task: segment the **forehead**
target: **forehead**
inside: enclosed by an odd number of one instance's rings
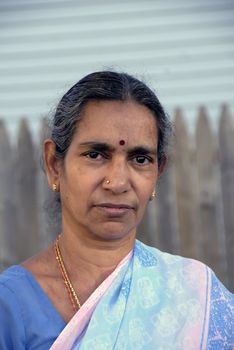
[[[92,141],[92,140],[106,142],[116,144],[121,140],[123,140],[130,145],[138,143],[147,143],[153,145],[157,145],[157,132],[156,121],[154,115],[147,107],[131,101],[126,102],[116,101],[90,101],[83,109],[81,121],[80,121],[74,138],[79,140],[79,142]]]

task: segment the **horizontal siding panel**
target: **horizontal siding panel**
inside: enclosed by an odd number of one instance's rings
[[[31,0],[27,1],[21,0],[20,3],[17,1],[2,0],[0,3],[0,10],[6,14],[9,12],[13,17],[16,12],[19,16],[22,14],[30,15],[36,18],[41,15],[39,11],[44,11],[51,16],[55,17],[62,13],[66,16],[70,9],[76,10],[79,9],[79,14],[84,15],[100,14],[123,13],[130,11],[134,12],[140,9],[150,9],[159,11],[159,15],[167,15],[171,13],[175,14],[183,12],[191,12],[191,10],[202,11],[209,11],[214,8],[217,9],[229,8],[233,6],[233,0],[208,0],[210,1],[197,0],[194,2],[186,0],[168,1],[157,1],[153,0],[149,1],[136,0],[128,1],[122,0],[117,2],[113,0],[106,1],[104,0],[99,0],[97,6],[93,0],[75,0],[71,1],[67,0],[55,1],[54,0],[46,1]],[[56,13],[53,12],[56,7]]]
[[[53,41],[48,38],[45,42],[36,40],[32,43],[25,42],[6,44],[2,44],[2,50],[0,54],[0,59],[3,60],[15,59],[15,54],[17,53],[17,59],[37,58],[39,52],[51,57],[62,55],[67,56],[78,53],[87,54],[96,50],[106,53],[118,51],[120,53],[128,47],[128,51],[133,50],[148,50],[155,51],[155,48],[159,45],[167,51],[168,47],[176,49],[178,45],[182,47],[186,44],[186,48],[192,47],[195,45],[206,45],[208,40],[211,45],[213,41],[216,45],[222,44],[226,41],[228,44],[234,40],[234,22],[231,27],[198,28],[187,30],[177,31],[173,38],[168,37],[168,32],[160,31],[160,37],[155,38],[155,34],[151,30],[151,35],[146,38],[144,33],[135,33],[135,35],[128,35],[116,37],[114,41],[111,40],[111,33],[107,36],[89,40],[79,37],[74,40],[70,39],[66,40],[59,40]]]
[[[1,0],[0,5],[1,16],[0,25],[0,77],[0,113],[15,125],[19,115],[29,115],[32,122],[36,123],[41,115],[47,113],[55,104],[67,88],[85,74],[94,70],[113,68],[128,71],[139,76],[143,75],[152,86],[156,87],[163,104],[170,110],[179,105],[186,109],[189,116],[195,111],[198,105],[205,104],[214,113],[224,101],[234,107],[234,2],[230,0],[199,0],[195,2],[186,0],[166,1],[121,0],[117,2],[113,0],[90,1],[60,0],[31,0],[11,1]]]
[[[83,23],[79,23],[79,18],[70,19],[66,20],[58,18],[54,19],[54,24],[51,19],[40,21],[33,21],[29,22],[25,21],[21,23],[16,24],[8,22],[4,24],[4,31],[1,36],[15,35],[16,29],[17,27],[17,36],[22,35],[30,29],[31,33],[45,33],[46,35],[50,35],[50,33],[70,32],[74,32],[74,27],[79,28],[79,33],[91,32],[95,29],[96,31],[117,29],[123,27],[127,29],[136,27],[139,30],[145,27],[155,27],[156,30],[159,26],[162,28],[167,25],[172,28],[183,23],[188,25],[188,26],[197,24],[198,25],[202,22],[206,21],[206,23],[216,23],[218,26],[218,21],[231,21],[233,17],[233,8],[232,11],[218,11],[208,16],[206,13],[200,13],[197,17],[192,13],[185,15],[172,16],[172,18],[165,22],[162,17],[158,17],[157,11],[154,16],[150,11],[148,16],[143,17],[140,11],[138,18],[135,14],[133,17],[126,16],[126,18],[120,17],[115,19],[110,16],[105,18],[101,18],[95,22],[94,20],[87,20]],[[156,17],[158,21],[154,21]]]
[[[172,71],[186,71],[191,72],[199,70],[203,71],[211,69],[224,69],[230,67],[232,70],[234,59],[234,47],[230,50],[218,50],[218,45],[215,54],[215,49],[210,53],[202,51],[202,46],[200,50],[195,51],[184,48],[180,55],[172,54],[168,53],[160,54],[154,51],[133,51],[129,52],[123,50],[116,60],[116,54],[111,52],[102,56],[102,53],[94,55],[81,55],[78,60],[77,55],[69,56],[66,61],[63,57],[59,57],[55,60],[51,58],[43,58],[36,60],[31,59],[14,62],[5,63],[5,66],[1,65],[0,72],[2,77],[10,76],[14,79],[17,79],[17,76],[22,77],[27,76],[30,80],[30,75],[32,76],[40,70],[39,81],[43,74],[47,81],[54,74],[59,75],[62,71],[65,75],[70,73],[75,74],[81,70],[83,71],[91,69],[107,67],[112,65],[118,67],[119,65],[127,67],[132,66],[132,62],[135,68],[146,71],[150,71],[153,69],[156,73]],[[1,81],[0,84],[7,84],[7,79],[5,82]],[[142,59],[144,59],[144,66],[142,66]],[[171,63],[173,60],[173,66]]]
[[[122,50],[131,52],[134,50],[150,52],[149,51],[155,52],[155,55],[160,55],[170,50],[177,50],[177,55],[180,55],[181,50],[187,51],[194,48],[194,51],[201,46],[201,48],[208,46],[209,47],[217,46],[226,44],[229,48],[233,48],[234,36],[234,30],[229,30],[221,29],[217,34],[207,31],[199,31],[196,33],[192,32],[179,36],[169,37],[169,35],[161,33],[159,40],[155,40],[152,38],[148,38],[145,42],[143,37],[139,37],[138,43],[135,39],[131,40],[131,37],[125,37],[122,42],[121,37],[112,40],[111,37],[106,38],[106,42],[101,40],[97,43],[91,42],[88,44],[83,44],[81,40],[71,44],[62,41],[56,44],[47,42],[43,44],[38,42],[37,45],[23,44],[19,45],[17,50],[17,46],[7,46],[0,54],[0,60],[3,61],[15,60],[16,65],[18,60],[22,60],[42,58],[46,59],[55,58],[59,55],[58,59],[62,56],[66,58],[76,54],[88,55],[91,53],[96,54],[100,54],[100,50],[104,51],[108,54],[115,53],[122,54]],[[14,54],[18,54],[17,61]]]
[[[180,107],[183,108],[184,114],[189,118],[196,114],[198,110],[198,106],[205,105],[209,113],[212,118],[219,115],[219,111],[221,107],[224,103],[228,103],[228,99],[232,98],[233,94],[233,90],[228,93],[220,96],[223,97],[222,104],[218,101],[220,94],[214,94],[203,100],[199,98],[187,97],[185,103],[177,96],[172,96],[168,101],[168,97],[163,94],[159,91],[157,91],[157,95],[165,109],[167,111],[171,114],[176,107]],[[27,105],[25,109],[19,112],[19,108],[15,105],[10,108],[10,114],[8,108],[1,108],[1,112],[0,117],[4,119],[9,123],[14,123],[16,126],[22,116],[23,117],[27,118],[32,125],[36,122],[39,122],[42,117],[47,116],[53,114],[54,109],[60,99],[56,99],[46,104],[44,100],[38,105]],[[234,111],[234,106],[232,104],[231,109],[232,114]],[[40,106],[40,111],[38,114],[38,109]]]
[[[175,98],[180,100],[180,104],[185,105],[190,101],[194,101],[194,105],[204,104],[214,99],[214,95],[220,105],[225,102],[230,103],[229,101],[233,99],[234,91],[233,83],[226,81],[221,82],[216,80],[212,81],[203,81],[202,84],[199,82],[190,86],[186,83],[182,84],[173,83],[173,81],[165,87],[160,83],[154,81],[154,87],[160,95],[164,95],[167,100],[167,103],[173,105],[175,102]],[[5,110],[9,110],[9,114],[18,109],[20,114],[21,109],[24,114],[28,107],[34,106],[36,112],[38,107],[47,104],[48,109],[50,106],[49,100],[54,100],[54,96],[52,97],[51,89],[44,88],[41,92],[37,92],[30,94],[30,98],[28,97],[28,93],[22,93],[20,90],[17,94],[17,97],[14,97],[14,104],[12,104],[13,99],[12,95],[0,100],[1,108],[1,112]],[[65,92],[64,87],[58,86],[57,89],[61,94]]]
[[[93,13],[89,10],[86,14],[82,13],[82,9],[78,8],[76,13],[74,15],[74,10],[64,8],[59,14],[58,10],[50,13],[44,11],[28,13],[18,13],[16,12],[10,15],[5,14],[1,19],[1,23],[5,29],[12,26],[16,26],[18,29],[30,26],[30,28],[41,26],[49,26],[68,24],[71,26],[75,24],[84,27],[84,31],[91,25],[97,24],[113,26],[120,23],[127,25],[131,15],[131,22],[137,22],[141,23],[143,19],[155,22],[155,16],[159,17],[158,24],[165,25],[165,21],[163,21],[164,13],[156,8],[154,9],[151,5],[147,10],[144,5],[138,7],[134,6],[134,8],[127,6],[125,10],[122,6],[120,12],[114,10],[113,5],[109,13],[105,13],[105,11],[98,6],[97,8],[93,7]],[[209,22],[220,20],[224,18],[229,18],[234,8],[234,4],[231,3],[227,6],[219,5],[200,8],[196,7],[192,13],[190,8],[184,11],[172,9],[171,11],[166,13],[167,17],[167,21],[174,25],[181,22],[186,23],[196,23],[205,19]]]
[[[194,66],[193,62],[188,63],[188,56],[187,61],[184,65],[183,62],[175,67],[168,67],[168,69],[163,68],[159,65],[155,64],[155,61],[147,63],[147,67],[144,71],[140,65],[140,62],[134,66],[134,72],[136,75],[140,71],[148,76],[152,77],[160,83],[165,82],[171,83],[171,80],[181,81],[186,80],[186,84],[192,85],[194,81],[202,79],[200,78],[206,79],[221,78],[233,81],[234,75],[234,59],[223,60],[222,63],[224,66],[223,68],[219,61],[213,62],[209,62],[209,57],[207,58],[207,62],[203,61]],[[32,81],[33,73],[26,76],[21,72],[18,71],[18,75],[8,76],[7,81],[1,82],[0,80],[0,93],[8,95],[8,92],[14,90],[28,90],[28,84],[30,84],[31,91],[45,88],[50,86],[52,91],[59,86],[57,84],[61,85],[66,83],[68,81],[74,81],[74,74],[78,77],[71,68],[70,72],[65,69],[60,69],[58,72],[58,68],[54,67],[54,71],[48,70],[43,70],[37,80]],[[130,65],[126,65],[125,70],[130,71],[128,70],[133,68]],[[101,66],[97,66],[93,69],[102,69],[106,67]],[[89,67],[87,66],[83,73],[87,72]],[[0,72],[1,76],[4,72]],[[234,51],[232,54],[234,58]]]
[[[112,28],[107,33],[105,29],[98,29],[98,35],[94,36],[92,31],[81,32],[79,27],[73,27],[71,31],[68,32],[66,27],[61,30],[61,28],[50,33],[46,32],[43,33],[41,30],[37,32],[33,31],[24,31],[23,35],[18,32],[13,31],[13,35],[9,37],[9,31],[3,31],[0,35],[0,43],[4,49],[12,45],[18,44],[30,45],[34,43],[35,41],[43,45],[49,42],[53,45],[59,44],[64,41],[68,41],[74,43],[85,45],[101,43],[105,42],[108,38],[115,42],[119,40],[124,41],[131,40],[136,41],[138,37],[140,41],[144,41],[148,42],[153,40],[157,42],[157,35],[160,34],[167,35],[174,31],[174,32],[178,37],[186,31],[195,33],[204,30],[219,32],[220,30],[227,31],[229,35],[232,31],[234,26],[233,18],[230,19],[225,19],[216,23],[217,22],[210,23],[206,21],[198,23],[200,25],[189,23],[178,23],[176,27],[169,24],[162,26],[156,23],[139,29],[137,25],[130,28],[129,27],[127,33],[125,28]]]

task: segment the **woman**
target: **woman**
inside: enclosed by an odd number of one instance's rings
[[[155,94],[142,82],[126,74],[111,72],[97,72],[84,77],[66,93],[58,105],[53,121],[51,137],[44,142],[44,158],[49,187],[55,192],[61,203],[62,231],[54,243],[46,250],[19,265],[9,268],[0,276],[0,349],[122,349],[231,349],[234,345],[234,298],[217,279],[211,270],[199,262],[167,254],[146,246],[135,239],[136,229],[142,218],[148,202],[155,197],[155,186],[163,171],[166,161],[166,147],[170,131],[170,124]]]

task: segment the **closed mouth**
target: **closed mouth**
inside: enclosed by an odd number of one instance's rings
[[[100,211],[102,215],[107,218],[116,220],[117,219],[118,220],[124,217],[133,211],[133,207],[127,204],[119,203],[120,204],[112,203],[101,203],[94,206]]]
[[[94,206],[98,207],[109,208],[124,209],[133,209],[133,207],[129,205],[120,203],[121,204],[107,203],[101,203]]]

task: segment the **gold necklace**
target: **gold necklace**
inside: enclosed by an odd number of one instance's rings
[[[74,311],[78,311],[81,307],[80,301],[70,280],[64,264],[59,246],[59,242],[60,234],[55,241],[54,246],[55,256],[59,266],[64,283],[68,292],[69,298],[73,307]]]

